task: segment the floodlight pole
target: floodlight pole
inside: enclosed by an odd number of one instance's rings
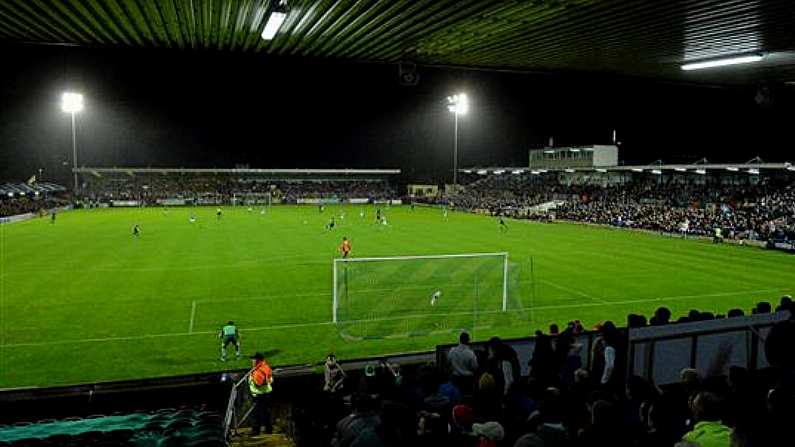
[[[72,145],[73,147],[73,174],[74,190],[74,194],[77,195],[78,189],[77,161],[76,140],[76,123],[75,112],[71,112]]]
[[[457,156],[458,150],[458,118],[459,114],[457,110],[452,114],[454,114],[454,149],[453,172],[453,179],[454,191],[457,190],[457,168],[458,154]]]

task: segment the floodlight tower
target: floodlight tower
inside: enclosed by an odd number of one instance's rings
[[[72,142],[73,156],[73,181],[74,193],[77,194],[78,187],[77,166],[76,135],[76,114],[82,111],[84,107],[83,96],[82,94],[73,92],[65,92],[62,96],[62,102],[61,107],[64,112],[70,113],[71,117]]]
[[[460,93],[447,97],[448,109],[454,116],[454,139],[453,172],[453,183],[455,189],[457,187],[458,139],[458,124],[459,116],[467,113],[469,106],[467,97],[465,93]]]

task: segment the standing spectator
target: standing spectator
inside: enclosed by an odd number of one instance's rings
[[[653,317],[651,318],[650,323],[653,326],[659,326],[668,324],[671,316],[671,312],[668,308],[664,307],[660,307],[656,309]]]
[[[556,351],[560,357],[560,382],[562,389],[566,389],[574,382],[574,374],[582,365],[582,361],[580,356],[580,352],[582,348],[581,344],[577,343],[573,335],[573,329],[566,329],[560,336],[557,341],[557,347]]]
[[[543,386],[548,386],[556,384],[557,369],[556,368],[555,356],[550,337],[545,335],[540,331],[536,331],[536,335],[533,354],[529,362],[530,370],[530,376],[535,379]]]
[[[495,377],[501,388],[502,394],[506,395],[514,382],[520,377],[521,373],[519,367],[518,356],[513,348],[502,342],[499,337],[492,337],[489,341],[489,368],[494,371]]]
[[[619,375],[616,371],[617,350],[618,336],[616,326],[610,321],[606,321],[602,327],[601,333],[604,340],[603,366],[600,375],[600,385],[607,388],[612,388],[616,381]]]
[[[453,382],[462,394],[467,395],[472,395],[474,388],[474,382],[478,368],[478,363],[476,355],[469,345],[470,337],[467,332],[461,332],[459,339],[459,344],[449,350],[447,357],[451,374],[451,378]]]
[[[731,429],[721,423],[721,407],[724,403],[716,395],[710,392],[698,392],[692,400],[691,405],[691,409],[692,415],[696,423],[692,430],[684,435],[683,440],[697,445],[701,447],[725,447],[730,445],[730,441]]]
[[[342,389],[346,375],[343,369],[337,362],[335,355],[332,352],[327,358],[324,367],[324,376],[325,380],[324,387],[324,391],[334,394]]]
[[[272,371],[262,353],[257,353],[252,356],[253,366],[248,378],[249,387],[252,397],[254,407],[253,412],[252,435],[256,436],[260,434],[260,427],[264,425],[268,434],[272,433],[272,425],[270,415],[270,395],[272,391],[272,384],[273,380]]]

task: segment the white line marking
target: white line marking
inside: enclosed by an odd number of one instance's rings
[[[194,323],[196,311],[197,303],[198,302],[194,300],[192,303],[190,319],[189,328],[189,334],[192,334],[193,332]]]
[[[544,310],[574,308],[598,307],[605,306],[680,300],[749,294],[771,292],[789,292],[789,289],[759,289],[742,291],[705,294],[669,296],[618,301],[608,301],[604,303],[592,303],[527,307],[516,309],[510,309],[506,312],[521,312],[529,310]],[[170,333],[115,337],[37,342],[33,342],[6,344],[0,347],[5,348],[58,345],[99,342],[128,341],[170,337],[180,337],[196,335],[205,335],[214,334],[214,331],[197,331],[192,333]],[[335,325],[330,321],[323,322],[296,323],[241,329],[241,332],[257,332],[298,328],[328,326]],[[344,323],[360,323],[390,321],[424,318],[434,316],[446,316],[471,315],[471,311],[440,314],[417,314],[397,317],[349,320]],[[479,314],[494,314],[503,313],[502,310],[479,311]]]
[[[584,292],[573,289],[568,287],[562,286],[551,281],[541,279],[543,280],[538,281],[549,285],[565,292],[575,294],[604,304],[608,304],[609,302],[603,299],[595,297]]]

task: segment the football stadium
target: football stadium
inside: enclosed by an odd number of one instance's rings
[[[455,446],[769,446],[789,440],[787,423],[795,414],[795,162],[790,126],[795,107],[795,8],[789,1],[707,2],[596,1],[359,1],[9,0],[0,3],[0,42],[8,62],[0,76],[0,397],[0,446],[385,446],[409,444]]]

